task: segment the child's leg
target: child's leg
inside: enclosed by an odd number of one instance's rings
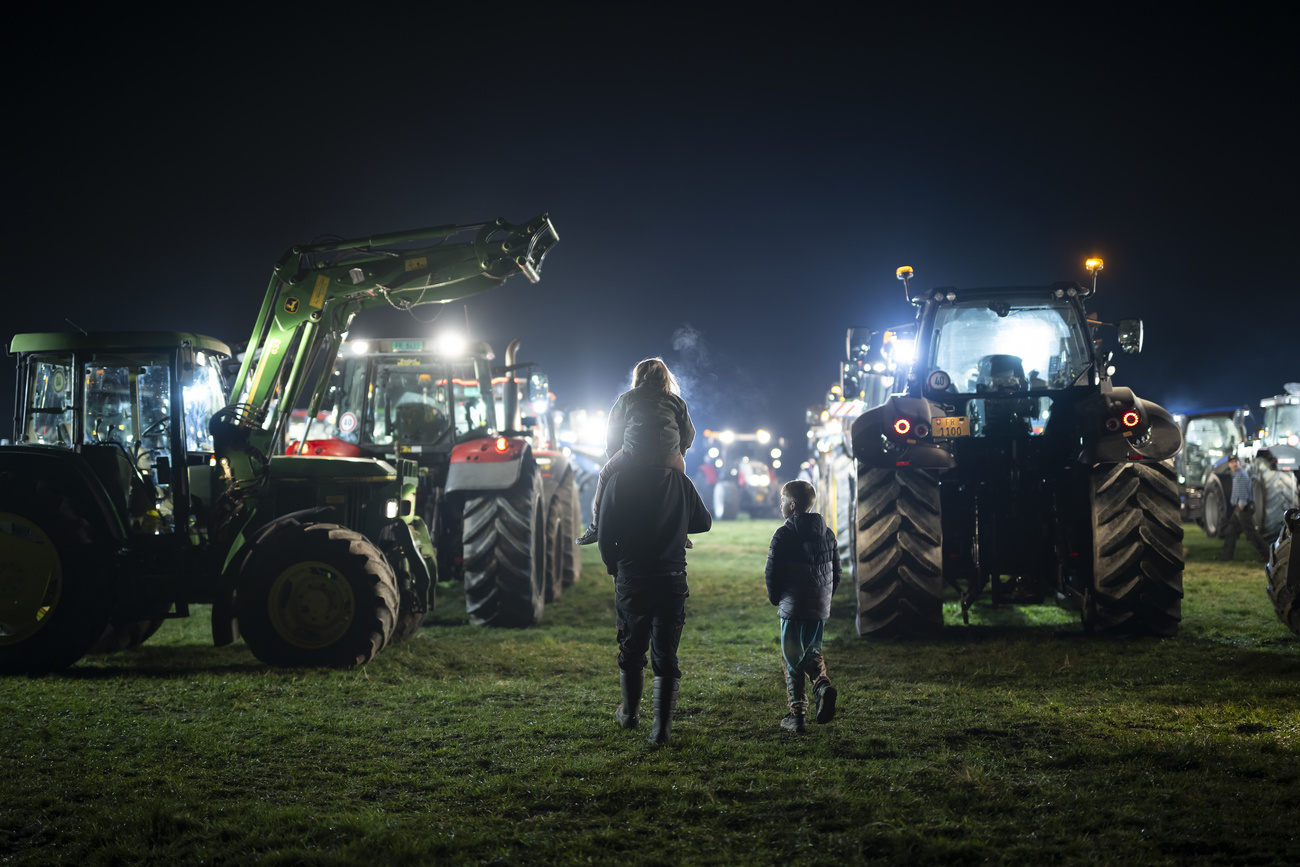
[[[598,522],[599,510],[605,488],[609,479],[629,462],[629,458],[621,448],[606,463],[599,472],[597,484],[593,497],[591,526],[595,527]]]
[[[816,721],[820,724],[828,723],[834,718],[836,710],[837,690],[832,684],[827,673],[825,661],[822,653],[824,621],[817,621],[815,630],[809,635],[810,642],[805,652],[802,668],[812,683]]]
[[[801,666],[805,652],[802,632],[805,622],[780,619],[781,650],[783,673],[786,682],[790,711],[796,714],[805,714],[808,706],[804,676]]]

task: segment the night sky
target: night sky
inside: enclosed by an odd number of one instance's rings
[[[10,167],[6,187],[8,333],[72,328],[199,330],[233,343],[247,340],[274,262],[285,248],[328,234],[351,237],[418,227],[550,214],[561,238],[535,286],[519,276],[478,298],[446,306],[432,326],[390,311],[361,314],[352,336],[414,336],[465,323],[500,352],[512,336],[548,373],[560,403],[607,410],[638,359],[661,354],[683,379],[697,427],[767,428],[802,442],[803,412],[835,381],[847,326],[900,324],[913,316],[893,269],[913,265],[918,287],[1013,285],[1084,279],[1084,257],[1105,257],[1094,311],[1108,321],[1135,315],[1147,324],[1144,354],[1118,358],[1116,381],[1172,409],[1257,402],[1300,376],[1296,347],[1297,147],[1286,132],[1296,115],[1294,51],[1283,45],[1281,20],[1206,17],[1163,21],[1126,17],[949,16],[936,9],[905,19],[814,5],[779,16],[712,17],[642,5],[585,17],[478,4],[414,19],[369,9],[350,18],[173,22],[111,17],[39,22],[30,34],[57,31],[40,58],[7,61]],[[12,362],[3,378],[3,403],[12,407]]]

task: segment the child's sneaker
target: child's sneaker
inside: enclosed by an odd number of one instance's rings
[[[837,696],[837,690],[827,682],[819,689],[814,689],[814,699],[816,711],[815,719],[818,724],[826,724],[833,720],[835,713],[835,708]]]
[[[597,542],[597,528],[595,523],[587,526],[582,536],[578,537],[575,541],[577,545],[588,545]]]
[[[781,727],[785,730],[801,734],[807,732],[806,719],[806,714],[791,712],[784,717],[780,723]]]

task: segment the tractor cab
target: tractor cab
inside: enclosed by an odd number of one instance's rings
[[[214,448],[207,420],[227,402],[220,361],[231,356],[228,346],[202,335],[162,332],[89,334],[37,333],[15,335],[9,351],[18,356],[19,396],[14,442],[48,458],[59,452],[76,452],[103,487],[133,533],[169,534],[194,512],[189,493],[207,500],[208,464]]]

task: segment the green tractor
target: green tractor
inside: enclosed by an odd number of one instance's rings
[[[356,313],[381,304],[407,309],[480,293],[521,272],[534,282],[557,235],[544,214],[518,227],[501,220],[468,226],[445,226],[289,249],[277,264],[229,399],[222,386],[221,363],[231,352],[218,341],[192,334],[17,335],[10,346],[19,363],[15,445],[0,448],[0,673],[39,673],[69,666],[94,648],[117,649],[140,643],[166,616],[186,616],[192,603],[211,604],[214,642],[220,647],[242,636],[257,657],[271,665],[344,667],[362,664],[418,626],[431,602],[437,567],[427,530],[414,509],[419,477],[414,461],[275,455],[297,398],[310,390],[312,415],[318,412],[342,338]]]
[[[855,516],[859,633],[865,636],[928,634],[941,627],[944,584],[957,590],[964,619],[973,601],[988,590],[995,604],[1029,604],[1051,600],[1079,609],[1086,631],[1175,635],[1181,616],[1183,556],[1178,486],[1171,460],[1183,445],[1179,429],[1167,410],[1113,383],[1111,357],[1093,337],[1101,323],[1084,310],[1096,287],[1064,282],[1047,286],[910,291],[910,267],[898,271],[918,315],[914,327],[897,338],[914,341],[894,394],[854,419],[850,435],[857,469]],[[1120,349],[1140,351],[1143,331],[1139,320],[1119,321]]]

